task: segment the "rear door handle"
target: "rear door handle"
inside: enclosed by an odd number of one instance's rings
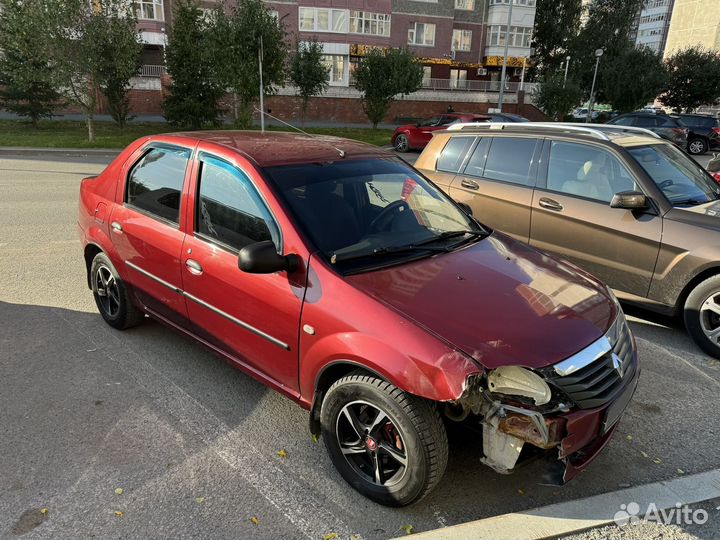
[[[563,205],[554,200],[549,198],[544,197],[539,199],[539,206],[540,206],[546,209],[559,212],[563,210]]]
[[[461,182],[461,186],[468,189],[477,190],[479,189],[479,184],[473,180],[463,179]]]
[[[123,232],[123,228],[121,224],[119,222],[115,221],[114,220],[111,224],[111,226],[114,232],[119,233],[119,234]]]
[[[195,275],[200,275],[203,273],[203,269],[199,262],[192,259],[187,259],[185,263],[187,268],[189,272]]]

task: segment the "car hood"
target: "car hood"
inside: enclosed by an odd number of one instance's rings
[[[720,201],[712,201],[708,203],[691,207],[682,208],[678,207],[673,208],[666,213],[665,219],[717,230],[720,229]]]
[[[607,289],[595,279],[571,264],[559,261],[505,235],[494,233],[490,237],[459,250],[375,271],[348,276],[348,282],[473,358],[488,369],[513,364],[536,369],[559,362],[581,350],[604,335],[616,315],[617,308]]]

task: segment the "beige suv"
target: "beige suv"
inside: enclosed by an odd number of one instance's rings
[[[529,244],[576,263],[610,285],[621,299],[654,310],[683,316],[688,331],[697,344],[710,355],[720,358],[720,185],[692,159],[675,146],[644,129],[602,125],[586,126],[532,123],[518,124],[484,124],[459,124],[445,131],[437,132],[414,165],[460,203],[468,204],[474,216],[480,221]]]

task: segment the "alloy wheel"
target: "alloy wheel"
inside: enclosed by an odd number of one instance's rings
[[[702,330],[708,339],[715,345],[720,345],[720,292],[716,292],[704,301],[700,309],[700,322]]]
[[[691,154],[700,154],[703,152],[704,148],[704,143],[700,140],[696,139],[692,141],[691,141],[689,145],[689,150]]]
[[[111,271],[107,266],[102,265],[97,268],[95,275],[95,284],[99,303],[106,315],[112,318],[118,314],[120,307],[120,294],[117,282]]]
[[[407,151],[409,146],[407,137],[404,135],[398,135],[395,142],[395,149],[400,152],[404,152]]]
[[[342,454],[355,472],[367,481],[378,486],[389,487],[401,481],[408,468],[408,456],[404,437],[395,423],[387,413],[375,405],[359,400],[348,403],[341,410],[336,419],[336,435]]]

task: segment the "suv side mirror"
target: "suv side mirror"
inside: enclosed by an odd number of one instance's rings
[[[626,191],[615,194],[610,203],[611,208],[618,208],[632,210],[645,209],[649,207],[649,205],[646,197],[643,193],[636,191]]]
[[[248,273],[267,274],[282,271],[292,272],[298,268],[299,264],[298,256],[293,254],[285,256],[278,254],[276,247],[273,242],[268,240],[247,245],[240,250],[238,258],[238,265],[241,270]]]

